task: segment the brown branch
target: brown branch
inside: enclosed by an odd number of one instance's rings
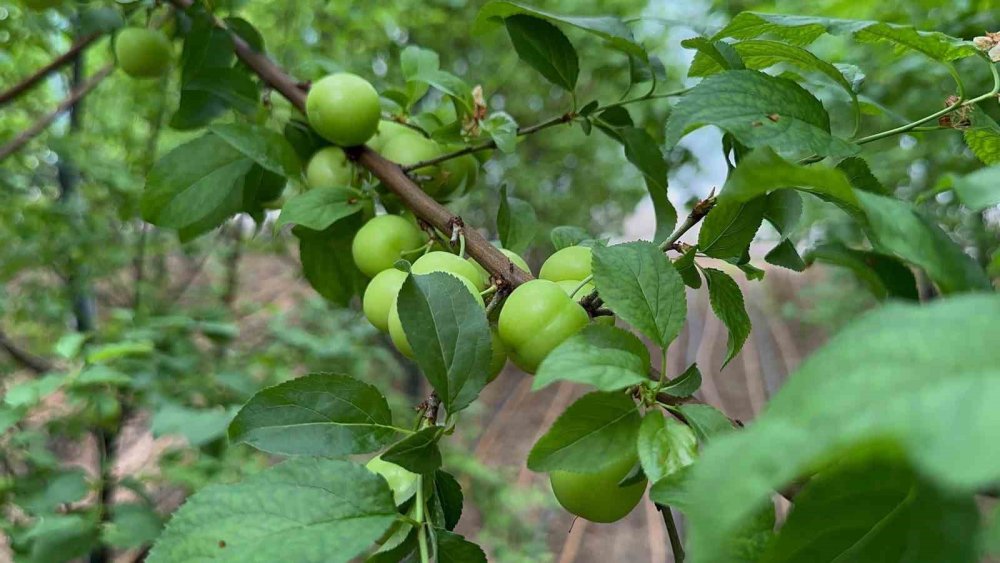
[[[368,147],[361,146],[347,149],[349,155],[369,170],[419,218],[444,232],[451,232],[453,225],[461,222],[461,218],[453,213],[429,196],[396,164],[387,160]],[[302,83],[290,76],[262,53],[257,52],[245,41],[235,34],[231,34],[236,54],[243,63],[253,71],[268,85],[283,96],[304,114],[307,92],[302,87]],[[465,234],[468,253],[487,270],[502,281],[502,285],[513,287],[532,279],[531,275],[520,270],[502,253],[473,228],[465,228]],[[193,0],[168,0],[181,11],[191,6]]]
[[[93,33],[77,40],[66,52],[59,56],[43,67],[17,84],[0,94],[0,108],[34,87],[52,72],[73,61],[78,54],[103,35],[99,33]]]
[[[16,137],[0,147],[0,161],[4,160],[23,146],[43,131],[63,113],[69,110],[91,91],[116,68],[114,63],[110,63],[99,70],[86,82],[71,92],[69,96],[60,103],[54,111],[42,117]]]
[[[37,356],[21,348],[17,345],[0,329],[0,347],[4,350],[19,364],[38,374],[43,374],[53,369],[53,365],[47,360]]]

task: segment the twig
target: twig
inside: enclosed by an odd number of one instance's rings
[[[89,46],[97,39],[103,35],[99,33],[93,33],[78,40],[65,52],[40,69],[17,84],[0,94],[0,107],[9,103],[35,86],[54,71],[73,61],[78,54]]]
[[[683,563],[685,557],[685,553],[679,533],[670,508],[667,506],[656,503],[655,506],[661,512],[668,534],[675,563]]]
[[[63,113],[67,111],[75,105],[115,69],[115,65],[112,63],[105,66],[98,71],[86,82],[77,88],[64,100],[60,103],[54,111],[44,116],[0,148],[0,161],[4,160],[23,146],[43,131]]]
[[[16,362],[25,367],[38,374],[43,374],[53,369],[53,365],[47,360],[31,353],[21,348],[17,345],[0,329],[0,347],[8,353]]]
[[[491,140],[475,145],[471,145],[455,151],[409,165],[403,167],[404,171],[408,172],[456,158],[469,154],[498,148],[495,140]],[[557,116],[535,125],[518,129],[517,136],[521,136],[528,135],[547,128],[557,125],[571,122],[576,116],[573,112],[568,112],[562,115]]]

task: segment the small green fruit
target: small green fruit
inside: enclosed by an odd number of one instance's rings
[[[583,246],[570,246],[553,253],[543,264],[539,274],[540,278],[556,282],[566,280],[582,280],[591,275],[592,248]]]
[[[403,252],[417,249],[425,243],[425,236],[413,223],[402,217],[395,215],[382,215],[372,219],[360,228],[352,241],[352,255],[357,266],[367,277],[373,277],[380,272],[391,268],[401,258]]]
[[[482,284],[482,277],[479,272],[471,263],[454,254],[442,251],[435,251],[425,254],[412,263],[411,272],[416,275],[427,274],[434,272],[445,272],[463,278],[482,289],[486,288]]]
[[[355,168],[342,149],[338,147],[331,146],[318,150],[310,160],[307,166],[306,173],[307,187],[312,188],[343,187],[352,185],[354,178]]]
[[[375,134],[368,142],[369,147],[378,152],[382,152],[387,143],[398,136],[407,135],[423,136],[420,132],[412,128],[394,121],[382,120],[379,123],[378,128]]]
[[[347,147],[361,145],[368,141],[375,133],[378,127],[381,112],[378,93],[372,85],[362,77],[349,73],[337,73],[322,78],[311,86],[306,103],[307,114],[310,124],[319,135],[338,145]]]
[[[375,327],[384,332],[388,331],[390,311],[407,276],[405,272],[393,268],[389,268],[378,273],[369,283],[364,293],[363,300],[363,310],[366,317]]]
[[[596,473],[578,473],[566,471],[554,471],[550,473],[550,483],[557,500],[568,512],[596,523],[611,523],[623,518],[634,509],[641,499],[646,488],[647,479],[624,487],[619,487],[618,483],[630,472],[637,462],[637,456],[632,456],[619,461]]]
[[[124,29],[118,33],[115,42],[114,49],[119,65],[126,74],[135,78],[153,78],[161,76],[169,69],[172,55],[172,45],[169,39],[160,31],[149,29],[132,27]]]
[[[526,372],[533,373],[552,350],[588,324],[589,316],[581,306],[566,295],[565,291],[554,282],[536,279],[523,284],[516,288],[506,300],[498,320],[499,335],[507,346],[511,360]]]

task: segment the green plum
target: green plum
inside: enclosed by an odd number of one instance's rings
[[[374,218],[364,224],[354,237],[352,244],[352,255],[357,266],[367,277],[373,277],[380,272],[392,268],[396,261],[403,257],[403,252],[415,250],[425,244],[426,238],[420,229],[406,219],[397,215],[381,215]]]
[[[546,280],[532,280],[517,287],[506,300],[501,311],[498,322],[499,335],[508,348],[509,356],[516,365],[528,373],[534,373],[543,360],[553,349],[587,325],[589,321],[589,315],[579,304],[568,297],[563,289],[554,282]]]
[[[119,65],[125,73],[134,78],[155,78],[163,75],[170,67],[173,48],[169,39],[161,31],[143,28],[132,27],[121,30],[115,39],[114,50]]]
[[[550,473],[550,484],[559,503],[569,512],[593,522],[602,523],[611,523],[623,518],[634,509],[641,499],[646,488],[647,480],[643,479],[639,482],[623,487],[617,485],[630,472],[637,462],[637,457],[633,455],[616,462],[596,473],[579,473],[557,470]]]
[[[543,264],[539,273],[540,278],[556,282],[567,280],[582,280],[591,275],[592,248],[582,246],[571,246],[562,249],[551,255]]]
[[[313,83],[309,91],[306,102],[306,112],[310,124],[320,136],[338,145],[347,147],[361,145],[368,141],[375,133],[378,127],[381,113],[378,94],[374,87],[362,77],[349,73],[336,73],[327,76]]]

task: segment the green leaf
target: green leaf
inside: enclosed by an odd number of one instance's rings
[[[852,187],[856,189],[884,195],[892,195],[891,191],[886,188],[873,174],[867,162],[863,158],[857,157],[850,157],[839,162],[836,167],[844,173]]]
[[[944,62],[975,55],[979,52],[971,43],[941,33],[917,31],[911,26],[870,21],[744,12],[739,14],[724,28],[715,35],[713,39],[729,37],[746,40],[768,35],[795,45],[807,45],[825,33],[840,35],[850,34],[860,41],[869,43],[882,42],[890,43],[898,50],[914,50],[938,61]]]
[[[973,258],[968,255],[937,225],[914,208],[910,203],[860,190],[857,195],[869,219],[869,236],[878,251],[896,256],[924,270],[944,294],[965,291],[986,290],[992,287],[989,279]]]
[[[730,535],[756,507],[769,500],[771,493],[803,474],[821,469],[824,461],[837,460],[848,448],[878,440],[880,444],[895,444],[930,482],[965,495],[1000,479],[996,440],[1000,412],[995,407],[1000,398],[1000,326],[994,321],[1000,314],[1000,296],[980,294],[947,298],[923,305],[888,304],[840,331],[793,374],[750,428],[714,440],[694,467],[691,486],[692,503],[687,512],[690,523],[690,548],[704,560],[715,560],[719,542]]]
[[[155,350],[153,342],[148,340],[138,340],[134,341],[124,341],[95,346],[88,349],[86,356],[87,362],[95,364],[112,362],[124,358],[140,356],[148,356]]]
[[[528,202],[509,195],[505,184],[501,189],[499,210],[497,218],[497,226],[500,239],[503,247],[516,253],[521,254],[532,244],[538,228],[535,210]]]
[[[234,123],[215,125],[210,128],[211,132],[217,135],[235,149],[267,170],[288,178],[297,178],[301,171],[301,167],[298,157],[290,143],[280,134],[268,128],[249,124]]]
[[[767,194],[764,212],[764,219],[771,223],[778,232],[786,237],[795,229],[801,217],[803,205],[801,195],[791,190],[778,190]]]
[[[267,469],[236,484],[208,486],[195,494],[175,513],[147,559],[151,563],[204,560],[224,562],[262,561],[308,561],[347,562],[368,549],[398,518],[391,491],[383,478],[351,462],[318,458],[296,458]]]
[[[897,459],[893,460],[883,453],[879,456],[852,457],[811,479],[795,498],[794,508],[777,536],[760,559],[761,563],[775,563],[799,561],[977,561],[975,539],[979,515],[973,498],[951,496],[927,483]],[[831,532],[831,522],[837,522],[836,532]]]
[[[978,107],[973,106],[971,114],[971,127],[965,130],[963,134],[966,144],[975,155],[987,165],[1000,164],[1000,126],[988,115]]]
[[[237,213],[243,200],[242,195],[243,177],[253,165],[253,161],[217,136],[208,134],[177,147],[159,160],[152,168],[148,176],[141,203],[143,219],[158,226],[178,229],[192,225],[211,215],[215,215],[218,208],[223,207],[226,216]]]
[[[365,563],[400,563],[417,548],[418,544],[417,534],[413,526],[407,523],[398,523],[390,530],[394,530],[392,533],[379,548],[365,559]]]
[[[99,529],[95,518],[90,515],[86,517],[75,514],[65,515],[57,514],[38,519],[35,524],[17,539],[30,545],[30,550],[24,560],[32,562],[63,562],[85,557],[99,542]]]
[[[767,40],[747,40],[730,45],[720,42],[714,43],[728,46],[738,54],[738,59],[744,63],[746,69],[763,70],[782,63],[793,65],[803,70],[821,72],[843,89],[850,97],[856,113],[860,111],[857,94],[853,86],[838,68],[801,47],[777,41]],[[731,64],[720,64],[721,60],[701,50],[694,60],[688,73],[690,77],[706,76],[738,67]]]
[[[151,543],[160,535],[164,525],[163,518],[150,507],[144,504],[130,503],[116,503],[111,522],[106,524],[102,532],[102,539],[112,546],[122,549],[138,548]]]
[[[685,404],[672,408],[682,415],[695,433],[700,443],[706,443],[711,440],[734,430],[733,423],[721,411],[707,404]]]
[[[702,377],[696,363],[693,363],[679,376],[673,379],[660,390],[671,396],[683,398],[692,396],[698,390],[701,385]]]
[[[43,514],[56,513],[62,505],[76,502],[81,500],[90,492],[90,487],[87,481],[87,474],[81,469],[73,469],[49,476],[46,480],[42,489],[36,493],[18,500],[18,504],[22,506],[33,514],[38,515]]]
[[[504,22],[516,52],[521,59],[544,76],[548,81],[570,92],[574,90],[579,75],[579,62],[575,48],[561,31],[546,20],[531,16],[519,14],[505,18]]]
[[[720,203],[727,200],[745,202],[780,189],[793,188],[810,193],[835,204],[856,216],[861,208],[853,189],[845,174],[840,170],[816,164],[805,166],[794,164],[784,159],[768,148],[763,148],[752,152],[744,158],[729,176],[719,197]]]
[[[590,17],[564,16],[540,10],[514,2],[494,0],[486,4],[479,12],[473,26],[473,34],[480,34],[486,32],[506,18],[521,14],[543,19],[555,24],[565,24],[581,29],[602,39],[606,46],[629,54],[642,60],[646,60],[648,56],[643,47],[637,42],[628,26],[619,19],[611,17]]]
[[[707,256],[741,262],[748,252],[749,247],[762,223],[766,203],[765,198],[761,197],[745,202],[720,197],[719,201],[706,217],[699,232],[698,248]]]
[[[184,437],[191,446],[198,447],[222,438],[226,436],[226,430],[236,413],[235,409],[211,408],[198,409],[172,403],[166,403],[158,408],[153,415],[151,430],[154,437],[158,437],[166,435],[179,435]]]
[[[439,69],[419,68],[417,72],[408,78],[408,83],[413,82],[422,83],[431,86],[452,98],[467,112],[472,112],[472,96],[470,87],[460,78],[448,72]]]
[[[918,301],[919,297],[915,277],[909,268],[894,257],[866,250],[851,249],[839,243],[827,243],[815,247],[806,254],[805,259],[807,264],[817,261],[836,265],[850,269],[858,279],[864,283],[876,298],[881,299],[893,297]]]
[[[593,251],[593,263],[594,281],[604,302],[621,318],[642,332],[662,347],[666,347],[680,332],[686,317],[686,296],[683,282],[672,263],[656,245],[645,241],[637,241],[608,247],[595,247]]]
[[[624,127],[619,132],[621,141],[624,145],[626,158],[642,172],[646,181],[647,189],[653,203],[656,226],[654,241],[663,241],[672,233],[677,220],[677,213],[667,196],[667,178],[668,170],[666,162],[659,146],[651,136],[645,130],[633,127]]]
[[[674,265],[681,277],[685,285],[694,289],[700,288],[702,283],[701,277],[695,264],[695,256],[697,252],[697,247],[692,246],[680,257],[674,261]]]
[[[80,37],[94,33],[107,33],[124,26],[124,21],[120,12],[113,7],[104,7],[100,8],[95,8],[81,9],[77,16],[78,20],[75,31]]]
[[[981,169],[955,179],[953,187],[961,202],[971,210],[977,212],[1000,204],[1000,165]]]
[[[363,207],[362,200],[355,190],[339,187],[316,188],[297,195],[287,201],[282,208],[281,214],[276,223],[276,228],[292,223],[317,231],[322,231],[339,220],[359,212]]]
[[[702,270],[706,278],[710,296],[710,303],[713,310],[727,328],[729,333],[727,345],[727,356],[723,364],[724,368],[742,348],[750,332],[751,322],[746,310],[742,293],[737,283],[726,273],[720,270],[708,268]]]
[[[434,475],[435,499],[440,506],[446,530],[453,530],[457,525],[461,517],[463,510],[463,493],[460,485],[453,475],[441,470],[437,470]]]
[[[548,431],[536,442],[528,456],[527,465],[532,471],[543,472],[562,470],[584,473],[599,471],[612,464],[635,454],[635,444],[641,420],[635,404],[629,396],[620,392],[592,392],[580,398],[563,412]]]
[[[550,238],[553,245],[557,251],[570,246],[578,245],[582,242],[591,238],[590,234],[585,230],[579,227],[573,226],[556,226],[550,233]]]
[[[437,561],[440,563],[487,563],[487,559],[485,554],[479,546],[467,540],[462,536],[446,530],[440,529],[435,529],[435,536],[437,539]]]
[[[650,371],[649,353],[644,344],[633,334],[616,327],[598,324],[590,324],[554,349],[542,362],[535,376],[531,389],[538,390],[556,381],[571,381],[592,385],[602,391],[611,391],[647,382]]]
[[[415,45],[409,45],[400,53],[400,61],[402,73],[407,82],[406,102],[403,106],[407,109],[424,96],[429,88],[428,84],[414,79],[419,75],[438,71],[440,67],[440,59],[438,54],[432,50],[419,47]]]
[[[354,296],[362,292],[367,282],[364,276],[356,266],[352,257],[351,244],[354,235],[363,223],[360,213],[338,221],[324,231],[315,231],[301,227],[295,227],[292,232],[299,240],[299,257],[305,277],[313,288],[323,297],[336,304],[347,305]]]
[[[182,94],[206,94],[208,98],[222,103],[234,110],[247,115],[252,115],[258,112],[260,95],[257,85],[251,78],[247,71],[242,68],[219,68],[196,75],[183,85]]]
[[[694,433],[685,425],[672,418],[666,418],[661,410],[650,410],[642,419],[637,440],[637,449],[642,468],[649,480],[656,482],[695,462],[697,455],[697,442]]]
[[[734,46],[722,41],[714,41],[701,36],[681,41],[681,46],[698,51],[688,71],[688,77],[699,77],[704,76],[725,70],[742,70],[747,68]]]
[[[765,255],[765,261],[771,264],[789,269],[798,272],[805,270],[806,265],[802,258],[799,254],[791,240],[785,238]]]
[[[768,146],[780,151],[799,152],[808,151],[825,156],[850,156],[859,150],[857,146],[831,135],[829,117],[821,102],[810,93],[793,81],[752,70],[732,70],[713,75],[705,79],[684,96],[671,113],[666,126],[666,145],[673,148],[684,135],[705,125],[715,125],[732,134],[743,144],[752,148]]]
[[[237,17],[226,17],[224,21],[228,29],[237,36],[242,39],[256,52],[261,53],[265,53],[265,43],[263,37],[257,29],[245,19]]]
[[[404,331],[422,371],[438,394],[449,413],[455,413],[465,408],[475,399],[486,384],[491,356],[491,334],[483,307],[456,276],[437,272],[426,275],[409,276],[403,285],[397,298],[398,310]]]
[[[486,119],[481,122],[482,129],[496,144],[498,149],[505,153],[512,153],[516,148],[518,133],[518,126],[516,122],[510,115],[505,112],[494,112]]]
[[[216,69],[223,69],[232,67],[236,59],[232,38],[229,32],[215,25],[210,14],[201,9],[194,13],[191,30],[185,38],[182,56],[182,84],[188,82],[195,76]]]
[[[430,474],[442,466],[442,459],[438,444],[442,428],[436,427],[428,427],[417,432],[392,445],[386,452],[381,455],[383,460],[400,466],[412,472],[420,474]]]
[[[387,444],[394,436],[391,413],[385,398],[375,387],[345,375],[329,374],[310,374],[259,391],[240,410],[229,426],[229,438],[234,443],[245,443],[266,452],[284,455],[307,455],[331,457],[372,452]]]

